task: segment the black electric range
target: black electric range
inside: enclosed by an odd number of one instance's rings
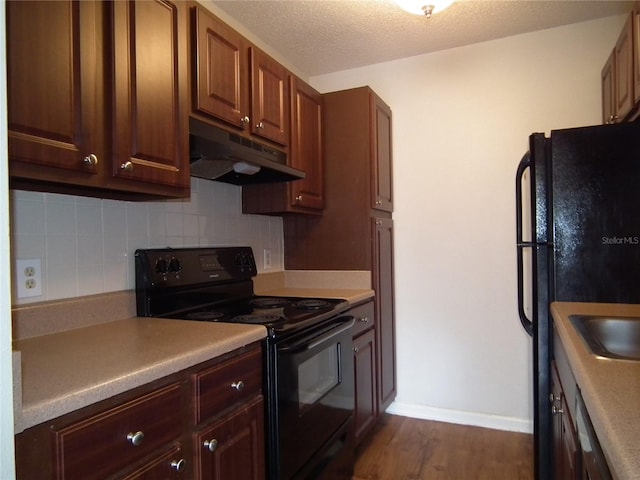
[[[264,390],[265,404],[267,476],[269,480],[304,480],[312,478],[350,479],[353,471],[353,420],[355,404],[354,364],[352,356],[352,328],[355,318],[348,312],[350,304],[342,299],[297,298],[255,296],[252,279],[257,272],[251,247],[221,247],[217,248],[170,248],[137,250],[135,256],[137,315],[185,320],[255,324],[265,325],[268,333],[264,342]]]

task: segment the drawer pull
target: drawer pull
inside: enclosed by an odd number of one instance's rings
[[[144,434],[142,431],[138,431],[135,433],[130,433],[127,435],[127,439],[133,446],[137,446],[141,445],[144,439]]]
[[[368,317],[361,317],[357,319],[359,320],[357,321],[367,324],[369,321]]]
[[[243,390],[245,386],[243,381],[236,381],[238,382],[233,382],[231,385],[232,388],[239,392]]]
[[[209,450],[210,452],[214,452],[216,450],[218,443],[216,439],[211,439],[213,440],[208,440],[204,441],[203,446]]]
[[[186,465],[186,461],[184,459],[180,459],[178,460],[173,460],[170,465],[175,471],[180,472],[184,471]]]

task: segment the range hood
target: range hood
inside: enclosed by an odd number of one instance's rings
[[[305,178],[305,173],[286,165],[287,158],[285,153],[234,133],[229,132],[196,119],[190,117],[190,167],[192,176],[239,185],[262,183],[286,182]]]

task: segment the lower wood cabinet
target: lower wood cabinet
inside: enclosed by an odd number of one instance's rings
[[[260,344],[256,343],[92,405],[26,430],[16,436],[16,467],[18,479],[84,480],[114,478],[137,479],[226,479],[261,480],[265,476],[264,407],[262,392],[262,352]]]
[[[552,418],[554,473],[554,478],[560,480],[577,480],[582,477],[577,477],[579,459],[577,434],[570,411],[569,403],[558,373],[556,363],[553,361],[552,370],[551,400]]]
[[[231,479],[254,480],[261,480],[265,478],[264,425],[264,403],[262,397],[257,397],[247,405],[237,409],[229,415],[225,416],[213,424],[194,434],[195,471],[195,478],[206,480],[227,480]]]
[[[364,439],[374,426],[378,417],[377,398],[377,384],[376,342],[374,302],[370,301],[350,310],[356,320],[353,331],[354,374],[355,378],[355,417],[354,422],[355,442],[356,446]]]

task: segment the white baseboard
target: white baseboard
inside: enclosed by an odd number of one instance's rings
[[[431,420],[464,425],[476,426],[493,429],[526,433],[533,433],[533,424],[532,420],[478,413],[452,410],[420,405],[393,402],[386,411],[386,413],[420,419]]]

